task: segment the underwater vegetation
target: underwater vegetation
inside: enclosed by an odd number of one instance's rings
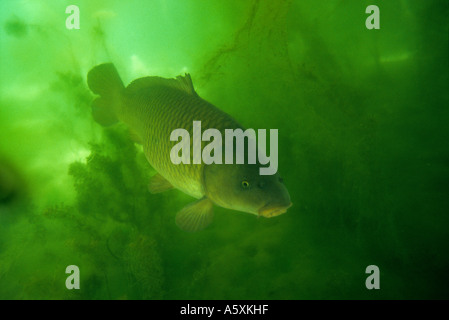
[[[449,130],[448,1],[424,0],[377,1],[381,12],[381,30],[366,30],[365,23],[367,1],[149,1],[133,7],[121,1],[77,1],[81,14],[80,30],[65,29],[65,5],[57,1],[7,1],[0,2],[0,299],[449,299],[447,288],[449,204],[447,198],[449,191]],[[250,128],[279,128],[279,169],[294,204],[286,214],[266,220],[217,207],[213,224],[202,232],[191,234],[178,229],[174,223],[176,212],[194,199],[174,189],[157,195],[148,193],[148,181],[155,171],[148,163],[140,146],[132,141],[125,125],[103,128],[93,121],[90,105],[94,98],[87,88],[86,75],[94,65],[113,61],[126,83],[143,76],[173,77],[190,72],[198,94]],[[381,271],[380,290],[365,289],[365,267],[375,264]],[[65,268],[76,264],[80,270],[80,290],[67,290]]]
[[[73,177],[77,198],[75,205],[70,206],[62,203],[39,210],[31,207],[26,208],[27,213],[22,213],[22,220],[15,222],[22,226],[21,243],[2,251],[1,277],[20,277],[20,271],[13,267],[24,253],[33,263],[28,268],[21,266],[33,274],[23,282],[19,281],[14,284],[15,288],[3,287],[1,298],[11,298],[10,291],[20,289],[20,294],[14,298],[74,298],[101,299],[143,298],[148,299],[161,298],[163,293],[164,276],[158,249],[157,234],[144,234],[138,225],[158,227],[158,217],[144,223],[136,216],[136,212],[144,212],[150,203],[139,178],[145,176],[143,169],[135,160],[136,152],[131,143],[113,131],[106,133],[105,144],[92,144],[92,150],[85,163],[77,162],[72,163],[69,168],[69,175]],[[77,295],[76,291],[69,292],[63,285],[58,292],[50,288],[55,285],[55,269],[45,269],[48,264],[75,261],[86,274],[86,296]],[[6,228],[2,234],[2,242],[11,236]],[[18,214],[22,208],[11,208],[9,215]],[[32,252],[37,248],[44,248],[41,255]],[[117,284],[117,269],[123,278]],[[122,199],[133,199],[131,204],[125,203]],[[124,197],[119,194],[127,194],[131,197]],[[104,199],[110,197],[106,204]]]

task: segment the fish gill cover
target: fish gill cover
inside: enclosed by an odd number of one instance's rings
[[[448,239],[449,152],[448,147],[448,1],[374,1],[381,9],[381,29],[365,29],[367,1],[270,1],[266,0],[230,1],[73,1],[80,9],[80,29],[68,30],[65,25],[67,1],[14,1],[0,1],[0,299],[410,299],[447,299]],[[155,173],[123,124],[103,129],[92,120],[90,107],[93,97],[86,85],[86,74],[96,64],[113,61],[126,84],[139,77],[150,75],[171,77],[190,72],[197,93],[240,121],[247,128],[279,128],[279,168],[294,204],[286,214],[267,220],[216,207],[214,224],[199,233],[184,233],[174,225],[175,213],[192,199],[176,190],[154,195],[147,192],[148,179]],[[381,290],[367,290],[365,268],[374,263],[381,271]],[[80,267],[81,290],[67,290],[65,268],[71,264]]]

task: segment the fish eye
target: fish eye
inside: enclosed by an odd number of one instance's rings
[[[249,183],[248,181],[244,180],[241,182],[241,184],[244,189],[248,188],[250,184]]]

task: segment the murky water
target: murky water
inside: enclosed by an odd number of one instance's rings
[[[0,299],[364,299],[447,298],[448,249],[449,134],[448,1],[376,1],[380,9],[380,30],[368,30],[365,25],[367,1],[267,1],[263,0],[203,1],[10,1],[0,3]],[[246,128],[279,128],[279,168],[294,204],[285,214],[269,219],[216,207],[213,225],[195,234],[180,231],[174,222],[176,212],[194,199],[176,190],[154,195],[147,191],[148,180],[155,172],[145,159],[141,147],[132,142],[124,124],[104,129],[92,120],[90,105],[93,97],[86,85],[86,74],[96,64],[113,61],[126,84],[139,77],[150,75],[173,77],[189,71],[198,94],[239,120]],[[376,264],[380,270],[380,290],[367,290],[365,267]],[[80,289],[67,290],[65,269],[72,264],[80,269]],[[67,5],[76,4],[80,11],[80,29],[66,29]]]

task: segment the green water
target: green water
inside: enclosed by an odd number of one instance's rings
[[[449,133],[448,2],[423,0],[367,1],[270,1],[266,0],[188,1],[4,1],[0,5],[0,180],[0,248],[0,299],[448,299],[449,205]],[[213,225],[194,235],[179,230],[174,222],[176,212],[194,199],[176,190],[154,195],[147,192],[148,180],[155,172],[146,161],[141,148],[130,141],[126,128],[120,125],[105,129],[94,122],[89,109],[93,97],[86,85],[86,73],[96,64],[113,61],[126,84],[140,76],[153,75],[172,77],[189,71],[199,95],[238,119],[246,128],[279,128],[279,168],[294,204],[285,215],[267,219],[216,207]],[[72,3],[80,7],[80,30],[67,30],[65,8]],[[372,3],[380,7],[380,30],[367,30],[365,8]],[[374,264],[380,268],[380,290],[367,290],[365,267]],[[80,289],[68,290],[65,285],[68,265],[80,267]]]

